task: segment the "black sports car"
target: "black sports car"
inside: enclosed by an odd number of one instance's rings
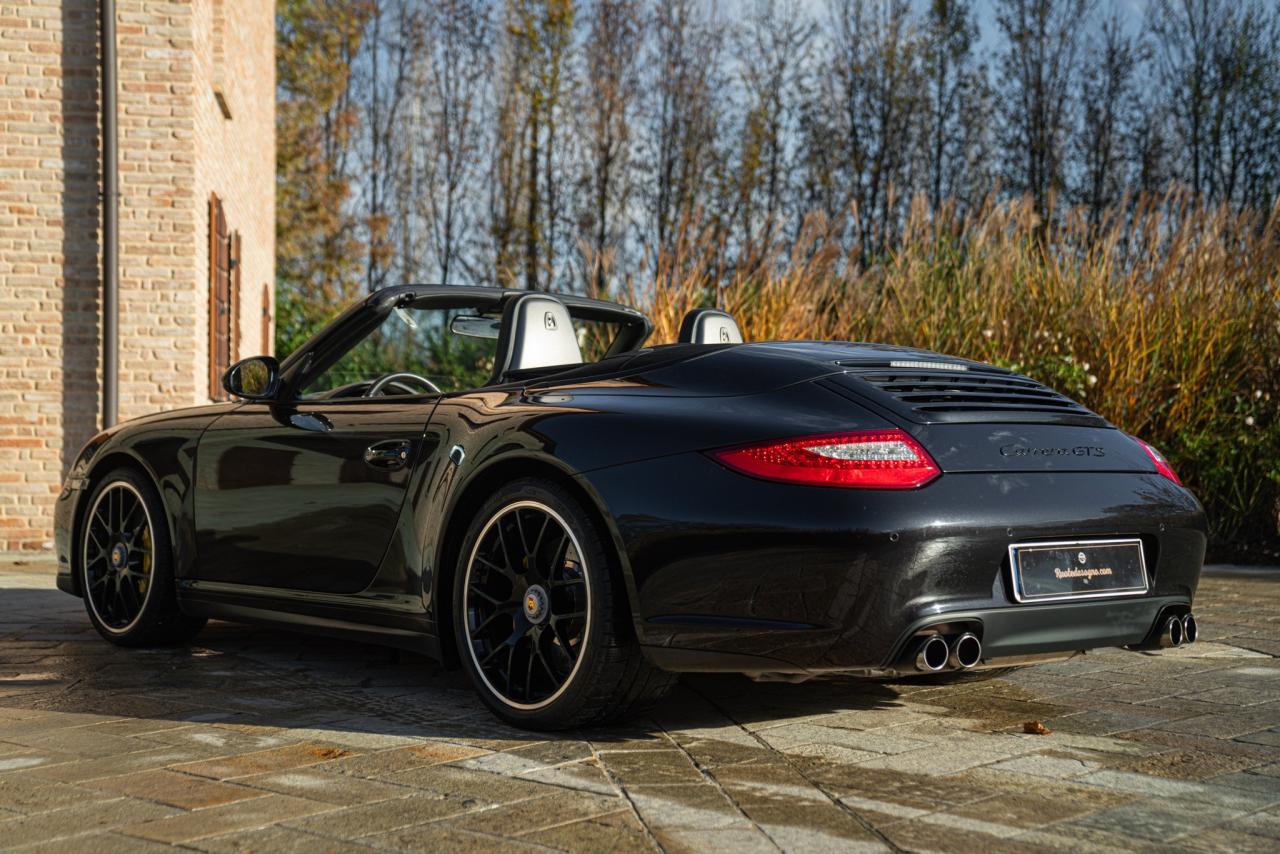
[[[349,309],[283,363],[260,356],[233,365],[223,383],[237,401],[152,415],[100,433],[79,453],[57,503],[58,586],[85,599],[89,617],[103,637],[125,647],[187,641],[211,618],[266,623],[409,647],[466,669],[487,706],[511,723],[538,728],[566,727],[620,716],[662,695],[681,671],[726,671],[789,681],[824,675],[954,675],[1064,657],[1101,646],[1157,647],[1196,639],[1191,607],[1205,548],[1204,512],[1158,452],[1066,397],[1011,371],[919,350],[873,344],[821,342],[744,343],[731,317],[714,309],[691,312],[675,345],[644,347],[651,324],[631,308],[583,298],[487,288],[412,285],[381,290]]]

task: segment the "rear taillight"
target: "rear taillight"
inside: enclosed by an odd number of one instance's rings
[[[1142,448],[1154,464],[1158,473],[1164,476],[1178,485],[1182,485],[1180,480],[1164,456],[1154,447],[1142,440],[1136,437],[1132,437]]]
[[[746,474],[771,480],[805,484],[857,488],[892,489],[912,489],[925,485],[940,474],[940,469],[921,445],[905,432],[896,429],[839,433],[780,440],[715,451],[710,454],[726,466]]]

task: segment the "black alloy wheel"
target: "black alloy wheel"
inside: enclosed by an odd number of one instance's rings
[[[540,730],[562,729],[624,717],[659,698],[673,686],[677,677],[651,666],[643,655],[633,627],[621,568],[598,517],[588,512],[582,501],[557,482],[526,477],[498,489],[478,511],[459,549],[453,596],[454,634],[461,660],[483,702],[500,718],[517,726]]]
[[[150,515],[139,491],[127,480],[117,480],[99,492],[89,512],[85,526],[82,558],[85,571],[85,596],[88,604],[106,631],[117,634],[126,633],[140,618],[153,586],[151,582],[155,559],[155,552]]]
[[[164,508],[150,479],[128,467],[114,470],[99,480],[86,502],[79,526],[79,584],[91,622],[104,638],[121,646],[143,646],[187,642],[205,625],[205,619],[183,615],[177,603],[174,589],[171,543]]]
[[[507,505],[490,519],[472,549],[465,580],[465,609],[470,653],[482,679],[493,694],[516,709],[531,710],[547,706],[562,693],[580,665],[589,632],[591,616],[591,589],[579,544],[565,521],[552,507],[527,499]]]

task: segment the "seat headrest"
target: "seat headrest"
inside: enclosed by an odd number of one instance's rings
[[[711,344],[732,344],[743,343],[744,339],[738,326],[732,316],[721,310],[709,308],[702,308],[689,311],[682,320],[678,341],[682,343]]]
[[[551,296],[538,293],[517,295],[505,304],[491,383],[500,383],[508,372],[551,366],[581,364],[583,360],[569,312],[561,301]]]

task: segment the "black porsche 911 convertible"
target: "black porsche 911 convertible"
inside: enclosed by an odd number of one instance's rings
[[[651,323],[629,307],[576,297],[489,288],[412,285],[380,290],[351,308],[282,363],[260,356],[233,365],[223,384],[236,401],[141,417],[93,437],[75,461],[56,507],[58,587],[84,598],[90,620],[105,638],[124,647],[185,642],[211,617],[312,630],[411,648],[465,668],[484,702],[502,719],[531,728],[562,728],[619,717],[663,695],[682,671],[725,671],[788,681],[828,675],[948,677],[1067,657],[1104,645],[1154,649],[1196,640],[1191,606],[1206,546],[1203,510],[1157,451],[1057,392],[1008,370],[925,351],[873,344],[814,342],[745,343],[730,316],[708,308],[689,314],[676,344],[645,347]]]

